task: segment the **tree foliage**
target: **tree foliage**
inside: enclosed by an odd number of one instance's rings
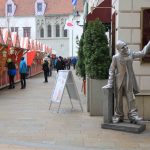
[[[105,33],[105,27],[102,23],[101,21],[97,20],[96,21],[92,21],[87,23],[84,27],[84,31],[81,37],[79,45],[78,58],[76,73],[84,79],[86,75],[93,79],[107,79],[108,77],[108,72],[111,59],[110,60],[108,42],[107,37]]]
[[[80,76],[81,76],[84,80],[86,76],[85,67],[85,57],[83,52],[84,40],[84,34],[87,27],[87,25],[85,22],[83,29],[83,33],[80,40],[79,45],[78,55],[78,59],[76,67],[76,74]]]
[[[85,71],[88,76],[93,79],[107,79],[110,62],[109,50],[107,37],[105,33],[105,27],[99,20],[95,20],[97,21],[89,22],[86,30],[84,34],[84,43],[83,50],[85,67]]]

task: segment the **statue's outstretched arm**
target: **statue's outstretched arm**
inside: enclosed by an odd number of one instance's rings
[[[141,58],[145,56],[146,54],[150,53],[150,40],[147,45],[145,45],[142,51],[134,52],[133,53],[133,58]]]

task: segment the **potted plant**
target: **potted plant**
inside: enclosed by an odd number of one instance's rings
[[[90,115],[94,115],[95,116],[99,115],[103,115],[103,102],[102,104],[103,98],[103,94],[101,91],[101,87],[105,85],[106,84],[106,80],[108,77],[108,72],[110,64],[111,59],[109,54],[109,50],[107,37],[105,33],[105,27],[100,20],[96,20],[95,21],[89,22],[88,23],[86,30],[84,33],[84,42],[83,49],[84,59],[85,69],[86,75],[90,78],[89,89],[87,92],[90,92],[90,94],[86,94],[90,96],[89,101],[90,101],[89,104],[91,106],[88,106],[90,110]]]

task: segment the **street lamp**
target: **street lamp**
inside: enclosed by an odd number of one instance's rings
[[[80,21],[80,15],[78,11],[75,11],[73,14],[72,22],[76,23],[73,25],[81,26],[79,25]],[[72,58],[74,55],[74,40],[73,42],[74,36],[74,32],[72,28]],[[77,34],[76,39],[76,44],[79,45],[78,42],[79,44],[79,38]]]

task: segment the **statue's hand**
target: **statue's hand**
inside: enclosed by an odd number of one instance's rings
[[[150,52],[150,41],[149,41],[146,46],[148,53]]]
[[[113,86],[108,84],[104,86],[103,85],[102,89],[111,89],[112,87]]]

